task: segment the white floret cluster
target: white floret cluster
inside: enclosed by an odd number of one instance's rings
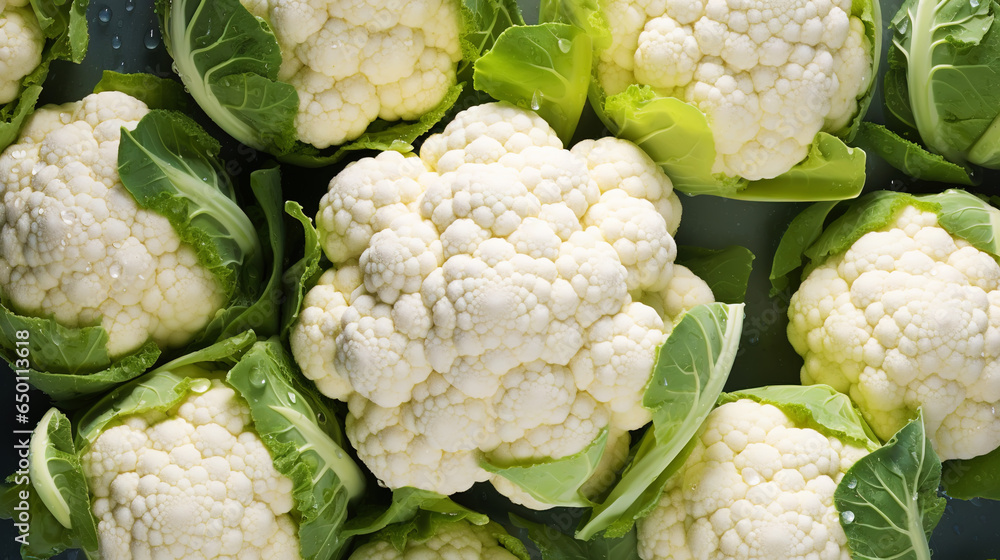
[[[888,439],[922,409],[926,432],[942,460],[979,456],[1000,446],[1000,282],[1000,266],[992,256],[951,235],[939,225],[936,214],[909,205],[884,229],[866,234],[843,253],[831,258],[811,272],[790,301],[788,334],[790,342],[805,361],[801,373],[803,384],[824,383],[851,396],[878,437]]]
[[[289,513],[293,506],[292,481],[275,470],[271,455],[252,427],[249,408],[234,391],[216,378],[204,392],[191,394],[171,411],[130,416],[100,434],[81,459],[93,499],[93,512],[97,519],[101,556],[108,560],[263,560],[300,558],[296,525]]]
[[[852,15],[852,0],[609,0],[603,8],[611,29],[611,44],[600,53],[597,68],[600,83],[609,95],[623,91],[631,84],[649,85],[661,95],[677,97],[698,107],[707,117],[713,133],[717,155],[712,172],[753,180],[779,176],[805,157],[818,131],[838,132],[852,120],[858,109],[858,99],[871,85],[872,50],[861,19]]]
[[[725,560],[765,560],[778,558],[792,560],[850,560],[851,556],[833,499],[834,492],[847,470],[868,453],[866,449],[847,444],[812,429],[799,427],[775,406],[745,399],[721,405],[710,414],[695,441],[693,450],[680,471],[669,480],[655,509],[638,523],[639,553],[642,560]]]
[[[16,99],[20,92],[22,79],[33,71],[41,62],[45,42],[45,38],[28,0],[0,0],[0,106]]]
[[[299,95],[299,110],[295,123],[300,141],[324,148],[358,138],[377,117],[388,121],[416,119],[439,104],[456,81],[456,66],[462,55],[459,41],[461,25],[460,3],[454,0],[241,0],[251,13],[269,22],[281,48],[282,64],[277,78],[294,86]]]
[[[487,104],[464,111],[441,134],[429,137],[416,158],[389,151],[354,163],[333,179],[316,218],[326,253],[335,265],[308,294],[290,340],[297,362],[326,395],[349,402],[348,434],[364,463],[389,487],[415,486],[451,495],[492,476],[478,464],[484,456],[501,465],[563,457],[581,452],[606,430],[610,438],[600,472],[610,472],[625,459],[629,431],[648,423],[651,413],[640,404],[655,358],[655,353],[684,309],[714,300],[710,288],[684,267],[673,263],[677,250],[672,236],[680,221],[680,204],[666,175],[633,144],[612,138],[584,141],[567,151],[549,126],[538,115],[504,104]],[[544,507],[498,475],[492,480],[500,491],[532,507]]]
[[[198,262],[194,248],[182,242],[165,216],[139,208],[133,196],[123,187],[118,174],[118,152],[122,127],[132,130],[149,110],[143,102],[117,91],[89,95],[79,102],[41,108],[31,116],[17,143],[10,145],[0,156],[0,289],[19,314],[53,318],[66,327],[81,327],[99,323],[109,334],[107,348],[112,357],[125,355],[151,339],[162,347],[182,345],[198,332],[225,302],[223,290],[214,275]]]

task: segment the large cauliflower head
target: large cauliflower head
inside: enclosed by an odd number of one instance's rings
[[[8,103],[16,99],[20,91],[22,79],[33,71],[41,62],[45,39],[35,15],[28,0],[0,0],[0,105]]]
[[[492,524],[485,526],[475,525],[466,520],[442,524],[433,535],[423,541],[407,540],[405,547],[402,551],[398,550],[390,540],[375,540],[358,548],[351,556],[349,560],[416,560],[420,559],[453,560],[516,560],[516,556],[505,549],[498,541],[495,532],[501,528],[492,528]]]
[[[361,459],[390,487],[414,486],[451,495],[490,477],[478,464],[484,456],[499,465],[563,457],[582,451],[607,429],[609,449],[623,461],[628,442],[625,432],[648,423],[651,413],[640,404],[659,344],[664,341],[682,307],[713,301],[709,286],[674,261],[676,248],[672,235],[680,220],[680,205],[667,176],[633,144],[612,138],[585,142],[564,150],[556,134],[536,114],[504,104],[487,104],[461,112],[443,133],[427,139],[418,158],[389,152],[355,162],[334,178],[316,216],[326,254],[336,264],[308,294],[291,337],[293,353],[305,372],[327,396],[349,401],[348,434]],[[522,502],[542,507],[498,477],[497,488]],[[611,471],[617,464],[609,459],[602,467]]]
[[[414,120],[438,105],[456,81],[456,66],[462,57],[460,43],[461,14],[458,0],[240,0],[251,13],[269,22],[280,46],[283,57],[278,79],[295,87],[299,98],[299,109],[295,124],[299,139],[321,149],[359,137],[376,118],[392,121],[401,119]]]
[[[799,427],[776,406],[743,399],[722,405],[710,413],[694,442],[694,448],[679,472],[668,481],[658,503],[649,515],[638,523],[639,554],[643,560],[750,559],[771,560],[786,559],[849,560],[851,556],[833,499],[835,489],[845,473],[855,462],[868,454],[866,449],[848,444],[810,428]]]
[[[270,453],[252,427],[250,409],[233,390],[216,378],[204,392],[191,394],[170,410],[126,417],[119,424],[103,431],[82,455],[82,463],[93,498],[93,511],[97,520],[101,557],[109,560],[158,559],[264,560],[300,558],[296,523],[288,513],[293,508],[292,481],[276,470]]]
[[[676,97],[694,105],[706,114],[713,134],[717,156],[712,172],[754,180],[779,176],[804,158],[819,131],[840,132],[858,111],[858,99],[871,85],[872,48],[861,19],[852,15],[852,0],[609,0],[603,8],[611,29],[611,44],[600,53],[597,63],[598,80],[609,95],[621,92],[631,84],[649,85],[660,95]]]
[[[1000,446],[1000,267],[994,258],[940,228],[936,213],[907,206],[886,228],[865,234],[846,251],[829,259],[811,272],[790,301],[788,339],[803,358],[802,383],[824,383],[850,395],[878,436],[887,440],[922,408],[928,436],[942,460],[977,457]]]
[[[52,318],[66,327],[81,327],[99,323],[108,333],[107,349],[114,358],[132,351],[151,339],[161,346],[179,346],[193,337],[225,302],[223,290],[212,273],[198,262],[194,248],[182,242],[165,217],[140,208],[119,180],[118,151],[122,127],[132,130],[149,110],[144,103],[119,92],[105,92],[88,96],[79,102],[41,108],[29,119],[18,142],[9,146],[0,156],[0,291],[18,313]]]

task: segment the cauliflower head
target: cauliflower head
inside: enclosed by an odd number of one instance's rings
[[[27,123],[18,142],[9,146],[0,156],[0,291],[16,312],[27,315],[52,318],[70,328],[100,324],[108,333],[107,349],[113,358],[129,353],[151,339],[161,346],[180,346],[194,336],[225,303],[225,294],[213,274],[199,263],[194,248],[182,242],[166,217],[139,207],[118,176],[118,151],[122,127],[132,130],[149,110],[143,102],[116,91],[89,95],[79,102],[40,108]]]
[[[680,204],[665,174],[633,144],[612,138],[584,141],[567,151],[543,118],[510,105],[495,103],[464,110],[442,132],[427,139],[417,158],[390,151],[353,163],[333,179],[316,218],[325,252],[335,265],[307,295],[291,337],[292,350],[303,371],[327,396],[348,401],[347,432],[360,457],[382,482],[393,488],[412,486],[451,495],[491,476],[479,463],[484,458],[501,465],[560,458],[581,452],[606,429],[609,437],[601,470],[613,471],[627,455],[627,431],[643,426],[652,417],[640,403],[657,351],[684,307],[713,301],[709,286],[674,261],[676,248],[672,235],[680,222]],[[544,508],[498,475],[493,481],[500,491],[531,507]]]
[[[16,99],[20,92],[22,79],[37,68],[42,60],[42,53],[45,43],[45,38],[28,0],[0,0],[0,105],[8,103]]]
[[[669,480],[655,509],[638,523],[639,555],[644,560],[683,559],[792,559],[849,560],[851,556],[834,502],[834,492],[845,472],[870,451],[827,436],[813,429],[799,427],[777,407],[746,398],[720,406],[711,412],[694,443],[694,448],[679,472]]]
[[[349,560],[416,560],[420,559],[451,560],[517,560],[516,556],[505,549],[498,541],[493,530],[486,526],[475,525],[466,520],[462,520],[443,524],[426,541],[408,540],[404,550],[400,552],[389,540],[376,540],[360,547],[350,556]]]
[[[94,515],[98,522],[101,556],[109,560],[198,558],[219,560],[300,559],[297,525],[288,512],[293,508],[292,481],[275,469],[271,455],[252,427],[250,410],[234,390],[215,378],[203,392],[191,394],[171,410],[129,416],[102,432],[82,455],[82,463],[92,495]]]
[[[456,67],[462,56],[460,44],[461,16],[458,0],[240,0],[247,10],[270,24],[281,49],[282,63],[277,79],[293,85],[300,99],[295,128],[301,141],[324,148],[358,138],[376,118],[392,121],[416,119],[439,104],[456,81]]]
[[[852,15],[852,0],[609,0],[601,6],[610,28],[610,45],[599,53],[596,69],[599,82],[610,96],[623,91],[631,84],[649,85],[659,94],[678,98],[699,108],[707,116],[717,153],[712,172],[754,180],[775,177],[805,158],[818,131],[837,133],[846,127],[858,111],[858,99],[869,89],[873,61],[872,48],[861,19]]]
[[[904,207],[886,227],[865,234],[844,252],[823,262],[808,275],[790,301],[788,337],[796,351],[805,358],[801,373],[802,383],[824,383],[850,395],[876,434],[884,440],[891,436],[922,408],[927,434],[942,460],[975,457],[1000,447],[1000,315],[1000,266],[994,258],[940,227],[937,214],[912,205]]]

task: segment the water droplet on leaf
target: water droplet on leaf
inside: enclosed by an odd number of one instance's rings
[[[559,50],[564,53],[569,53],[571,47],[571,43],[568,39],[560,38],[557,43]]]
[[[841,513],[841,519],[844,524],[848,524],[852,523],[855,519],[855,514],[851,511],[845,511]]]
[[[112,10],[108,7],[104,7],[99,11],[98,16],[99,21],[103,23],[107,23],[111,20],[113,15]]]
[[[530,103],[531,109],[537,111],[540,107],[542,96],[541,91],[535,90],[532,96],[531,102]]]

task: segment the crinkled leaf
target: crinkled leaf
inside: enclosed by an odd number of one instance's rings
[[[134,352],[118,359],[106,368],[89,374],[76,374],[54,373],[49,371],[32,369],[28,375],[31,384],[48,395],[51,399],[71,408],[89,396],[107,392],[110,388],[140,376],[155,364],[161,353],[155,342],[149,341]]]
[[[94,87],[94,92],[115,91],[125,93],[143,102],[151,109],[160,109],[190,112],[191,105],[183,84],[175,80],[159,77],[151,74],[141,73],[124,74],[104,69],[101,80]]]
[[[969,162],[994,168],[1000,165],[1000,60],[995,54],[1000,51],[1000,32],[995,20],[999,4],[994,0],[971,2],[960,0],[907,0],[892,20],[894,53],[890,56],[891,72],[886,78],[887,106],[896,119],[915,128],[926,146],[932,151],[957,164]],[[905,70],[905,92],[901,75]]]
[[[330,409],[304,389],[295,374],[291,358],[276,338],[256,343],[229,372],[226,379],[249,404],[254,427],[271,453],[277,470],[292,480],[296,509],[301,517],[298,524],[299,547],[303,560],[318,560],[335,557],[347,547],[348,539],[341,533],[348,514],[348,502],[360,497],[365,487],[364,473],[336,441],[342,438],[336,418]]]
[[[941,464],[925,434],[921,415],[901,429],[886,445],[856,462],[843,477],[834,494],[834,501],[854,559],[870,559],[929,560],[931,555],[928,545],[928,538],[942,516],[945,506],[945,499],[938,496],[937,490],[941,480]]]
[[[410,521],[421,510],[457,519],[468,519],[476,525],[485,525],[489,520],[486,515],[475,512],[457,504],[446,496],[430,491],[409,487],[403,487],[392,491],[392,503],[386,508],[370,507],[348,521],[343,532],[346,537],[373,534],[391,525]]]
[[[42,417],[31,436],[29,464],[29,474],[33,489],[44,506],[65,530],[70,532],[74,547],[81,547],[90,555],[96,555],[98,546],[98,537],[96,523],[91,511],[91,504],[87,481],[73,440],[71,426],[67,417],[53,407]]]
[[[244,267],[241,272],[244,277],[238,281],[251,289],[240,291],[227,308],[215,315],[196,340],[220,341],[252,328],[260,338],[278,334],[280,326],[280,310],[284,297],[283,280],[288,273],[282,270],[285,254],[285,226],[281,209],[283,203],[280,172],[276,165],[251,172],[250,184],[259,208],[264,216],[267,244],[263,246],[263,257],[269,261],[266,284],[260,285],[257,277],[258,271]]]
[[[480,461],[480,466],[490,473],[497,474],[512,482],[540,502],[555,507],[589,507],[594,504],[581,492],[581,488],[595,473],[606,448],[608,433],[606,428],[592,443],[578,453],[557,459],[546,459],[508,465],[494,463],[488,457]]]
[[[810,428],[848,443],[871,450],[878,448],[881,444],[848,396],[826,385],[819,384],[806,386],[796,385],[776,385],[743,390],[724,394],[720,399],[720,404],[748,398],[761,403],[776,406],[794,421],[797,426]]]
[[[438,533],[443,525],[455,523],[469,523],[487,528],[504,548],[520,560],[529,560],[528,552],[519,540],[511,536],[498,524],[491,522],[487,516],[464,507],[437,493],[404,486],[393,491],[391,504],[384,508],[372,507],[347,522],[343,535],[347,538],[362,535],[372,535],[370,540],[387,541],[398,551],[402,552],[409,543],[419,544],[425,542]]]
[[[621,537],[613,538],[603,535],[599,535],[587,541],[578,540],[550,526],[532,522],[512,514],[511,521],[514,526],[526,530],[528,539],[539,549],[543,560],[639,560],[637,535],[635,530],[631,530]]]
[[[38,20],[39,25],[48,41],[47,48],[47,59],[55,58],[80,63],[86,55],[89,39],[87,28],[86,11],[90,0],[29,0]]]
[[[588,539],[607,528],[609,536],[621,536],[631,529],[634,522],[658,497],[658,492],[649,492],[650,488],[663,482],[661,477],[675,459],[683,455],[690,441],[714,406],[727,378],[738,348],[744,315],[744,305],[713,303],[696,307],[684,315],[659,350],[653,372],[644,394],[643,405],[652,410],[653,424],[643,437],[632,460],[606,499],[594,508],[588,520],[577,532],[577,538]]]
[[[286,270],[282,279],[282,283],[286,297],[283,307],[281,321],[281,337],[287,340],[288,334],[298,317],[307,289],[315,283],[322,272],[319,265],[322,254],[318,233],[313,225],[312,220],[304,214],[301,205],[293,201],[286,201],[284,211],[302,226],[302,236],[303,256]]]
[[[547,23],[539,25],[511,27],[504,31],[491,50],[475,62],[474,87],[489,94],[497,100],[506,101],[524,109],[534,110],[550,124],[565,145],[569,143],[575,131],[587,97],[592,59],[591,41],[589,36],[579,27],[556,23]]]
[[[687,267],[696,275],[707,283],[711,289],[716,301],[724,303],[742,303],[745,297],[753,262],[755,256],[751,251],[741,246],[734,245],[721,249],[712,249],[690,246],[679,246],[675,262]]]
[[[516,0],[462,0],[463,20],[463,31],[462,35],[463,59],[458,68],[459,81],[471,81],[474,62],[483,54],[492,49],[497,40],[506,29],[515,26],[526,25]]]
[[[877,155],[893,167],[916,179],[956,184],[970,185],[974,184],[971,169],[948,161],[941,156],[926,150],[918,144],[912,142],[894,133],[885,127],[874,123],[863,122],[853,144],[868,153]]]
[[[1000,500],[1000,447],[989,453],[969,459],[946,461],[943,466],[942,481],[944,490],[950,497],[965,500],[976,498],[985,498],[995,500]]]
[[[88,395],[105,391],[113,386],[137,377],[153,365],[161,353],[155,343],[149,342],[134,352],[113,361],[107,350],[108,333],[100,325],[77,328],[66,328],[54,320],[25,316],[11,311],[9,303],[4,299],[0,304],[0,352],[15,371],[28,370],[27,376],[31,384],[58,401],[72,401]],[[18,332],[28,332],[28,346],[17,346]],[[18,355],[18,348],[26,348],[27,356]]]
[[[298,109],[298,96],[293,86],[276,80],[282,60],[279,45],[269,26],[254,16],[237,0],[157,0],[164,44],[174,60],[175,68],[191,95],[206,114],[227,133],[248,146],[278,154],[290,151],[297,140],[293,121]],[[220,88],[236,88],[253,85],[254,91],[240,90],[220,94]],[[258,76],[252,80],[247,75]]]
[[[123,186],[133,195],[140,207],[154,211],[166,217],[182,240],[192,245],[200,263],[214,273],[228,297],[256,286],[262,279],[262,250],[255,226],[236,201],[232,185],[218,157],[220,149],[219,143],[189,118],[178,112],[155,110],[147,114],[131,132],[123,128],[119,150],[119,172]]]

